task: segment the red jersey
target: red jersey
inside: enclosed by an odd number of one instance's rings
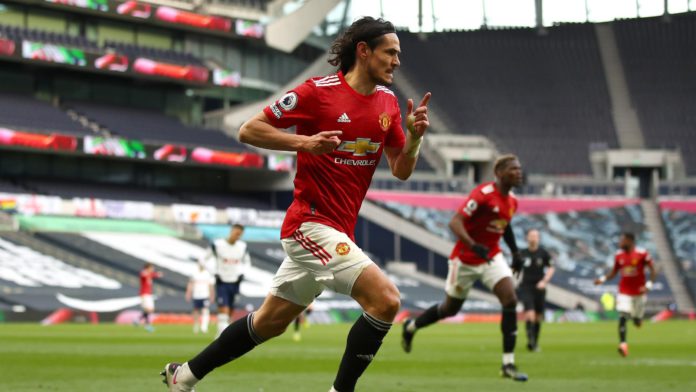
[[[513,194],[503,195],[494,182],[487,182],[480,185],[471,191],[470,195],[456,212],[464,216],[464,226],[469,235],[475,242],[487,246],[490,250],[488,257],[490,259],[501,251],[499,242],[518,207],[518,201]],[[462,263],[470,265],[478,265],[488,262],[476,254],[460,240],[457,241],[449,259],[459,259]]]
[[[140,274],[140,290],[139,295],[151,295],[153,286],[153,279],[161,277],[163,275],[159,272],[155,271],[151,271],[142,270]]]
[[[653,262],[651,256],[645,249],[635,248],[629,252],[620,249],[616,254],[613,271],[620,273],[619,289],[619,293],[633,296],[642,294],[640,289],[645,286],[646,281],[645,270],[645,266],[652,266]]]
[[[329,226],[346,234],[354,240],[354,228],[360,208],[382,154],[384,146],[402,149],[405,142],[400,111],[395,94],[385,87],[377,86],[376,91],[369,95],[359,94],[347,84],[340,72],[326,77],[310,79],[286,94],[263,110],[270,123],[279,128],[296,127],[296,134],[310,136],[322,131],[340,130],[344,133],[339,137],[341,144],[331,153],[316,155],[306,152],[297,152],[297,171],[295,179],[294,201],[288,209],[281,231],[281,238],[288,238],[305,222],[316,222]]]

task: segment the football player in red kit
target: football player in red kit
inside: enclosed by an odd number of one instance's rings
[[[399,106],[394,93],[386,87],[392,84],[395,70],[399,67],[400,44],[394,26],[384,20],[365,17],[354,22],[332,44],[330,64],[339,67],[336,74],[311,79],[293,89],[243,125],[239,135],[241,141],[261,148],[297,152],[297,172],[294,182],[294,199],[287,212],[281,231],[281,241],[287,256],[274,277],[270,292],[260,309],[228,326],[220,337],[195,357],[184,364],[169,363],[163,373],[170,392],[188,392],[202,378],[215,369],[245,354],[261,343],[283,333],[289,324],[326,288],[353,297],[364,310],[349,332],[345,350],[331,392],[353,392],[359,378],[374,358],[400,307],[399,293],[396,287],[355,243],[354,228],[360,208],[378,163],[384,152],[393,175],[403,181],[410,176],[415,166],[421,141],[428,126],[427,109],[430,93],[426,93],[416,109],[409,99],[406,121],[408,132],[404,134]],[[296,133],[286,133],[279,129],[296,126]]]
[[[613,269],[606,275],[596,279],[595,284],[599,285],[614,278],[618,274],[620,275],[619,288],[616,303],[616,309],[620,313],[619,330],[620,343],[618,349],[619,354],[625,357],[628,355],[628,345],[626,340],[628,319],[632,317],[635,327],[641,327],[647,301],[647,292],[652,289],[656,276],[656,272],[653,261],[649,253],[644,249],[636,247],[634,234],[627,232],[622,234],[619,245],[620,249],[615,255]],[[646,280],[645,271],[646,267],[650,272],[650,279]]]
[[[142,310],[141,321],[145,325],[145,329],[150,332],[155,331],[151,323],[151,317],[155,309],[155,303],[153,295],[153,280],[164,276],[161,272],[155,270],[153,265],[150,263],[145,263],[140,273],[140,287],[139,294],[141,298],[141,306]]]
[[[517,330],[516,310],[517,300],[513,279],[513,273],[503,256],[499,243],[503,237],[513,255],[513,269],[519,271],[522,265],[510,222],[518,206],[517,198],[511,193],[512,188],[521,185],[523,180],[521,166],[517,157],[513,155],[504,155],[497,159],[494,166],[496,181],[481,184],[475,188],[457,211],[450,223],[450,228],[458,239],[449,259],[449,270],[445,288],[446,296],[444,302],[433,306],[414,319],[409,319],[404,322],[402,336],[402,347],[407,353],[411,352],[412,344],[416,331],[458,313],[475,281],[480,280],[497,296],[502,306],[502,317],[501,328],[503,336],[503,353],[501,375],[519,381],[527,381],[527,375],[518,371],[514,361],[514,354]]]

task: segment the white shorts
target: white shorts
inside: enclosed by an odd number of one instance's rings
[[[631,318],[643,318],[647,301],[647,294],[630,295],[619,293],[616,299],[616,310],[621,313],[629,314]]]
[[[299,305],[306,306],[310,305],[319,294],[326,288],[345,295],[351,295],[353,285],[364,268],[373,263],[353,241],[345,234],[325,225],[311,222],[304,222],[291,238],[282,239],[282,245],[287,255],[273,279],[270,294],[282,298]]]
[[[465,300],[470,289],[476,281],[480,279],[486,287],[492,291],[494,286],[501,280],[507,277],[512,277],[512,272],[501,252],[493,257],[491,262],[474,266],[462,263],[459,259],[449,260],[449,269],[446,284],[445,291],[448,296],[458,299]]]
[[[143,294],[145,295],[141,295],[141,307],[145,310],[153,311],[155,307],[154,303],[154,299],[152,295],[148,294]]]

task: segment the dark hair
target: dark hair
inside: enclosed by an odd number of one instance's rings
[[[144,263],[143,269],[147,269],[148,268],[153,267],[153,264],[149,262],[145,262],[147,263]]]
[[[245,228],[243,225],[239,224],[235,224],[231,227],[233,228],[236,228],[242,230],[246,229]]]
[[[623,232],[622,235],[626,238],[633,242],[635,242],[635,234],[632,232]]]
[[[506,154],[497,158],[494,164],[494,173],[498,173],[498,171],[503,169],[511,162],[515,160],[519,160],[517,156],[513,154]]]
[[[356,50],[358,42],[365,42],[370,49],[374,49],[381,41],[383,35],[396,32],[392,23],[381,18],[377,19],[368,16],[358,19],[334,40],[329,52],[331,56],[328,61],[332,65],[337,67],[345,74],[352,68],[356,61]]]

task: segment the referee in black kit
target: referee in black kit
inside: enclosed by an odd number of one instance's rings
[[[544,248],[540,247],[540,234],[538,230],[533,229],[528,231],[527,236],[528,248],[521,251],[520,256],[523,261],[523,265],[520,269],[522,273],[522,278],[518,288],[518,297],[523,304],[525,313],[527,340],[527,348],[531,351],[539,351],[538,344],[539,335],[541,327],[541,322],[544,317],[544,313],[546,290],[546,286],[551,279],[554,273],[554,268],[551,261],[551,256]]]

